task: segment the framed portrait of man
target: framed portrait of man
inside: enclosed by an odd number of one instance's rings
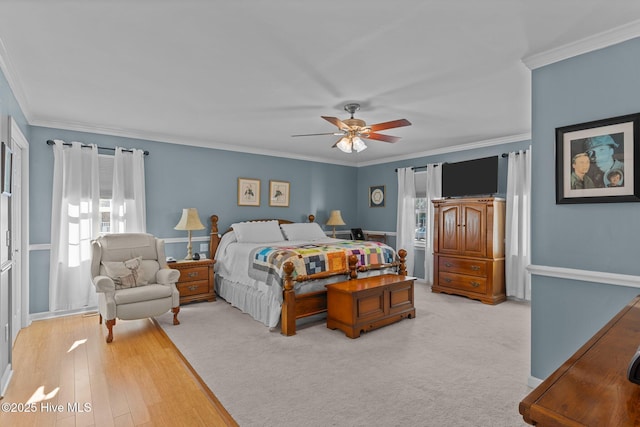
[[[640,201],[639,193],[640,185],[637,169],[640,134],[640,113],[623,116],[563,127],[556,128],[556,200],[557,204],[572,203],[633,202]]]

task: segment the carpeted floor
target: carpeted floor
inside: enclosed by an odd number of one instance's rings
[[[527,386],[530,352],[530,308],[528,303],[510,301],[494,306],[489,306],[463,297],[432,293],[424,283],[417,283],[415,291],[416,316],[365,334],[356,339],[349,339],[342,332],[327,329],[323,320],[317,318],[299,327],[297,336],[285,337],[276,330],[270,330],[222,300],[184,305],[180,313],[181,326],[173,326],[171,312],[157,318],[160,325],[240,426],[476,426],[509,427],[526,425],[517,411],[519,402],[530,390]]]

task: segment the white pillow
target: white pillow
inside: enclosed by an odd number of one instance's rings
[[[280,242],[285,240],[281,231],[277,220],[271,221],[263,221],[235,223],[232,226],[238,242],[241,243],[257,243]]]
[[[281,227],[284,234],[287,240],[300,240],[311,241],[326,238],[327,236],[318,223],[295,223],[291,224],[282,224]]]

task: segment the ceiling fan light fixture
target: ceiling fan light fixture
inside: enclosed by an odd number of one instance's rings
[[[352,138],[352,144],[353,148],[356,152],[360,152],[366,149],[367,147],[363,140],[360,138],[356,136],[357,137]]]
[[[354,118],[354,112],[360,109],[360,105],[356,103],[351,103],[344,106],[345,110],[351,114],[350,118],[341,121],[338,117],[324,116],[320,117],[337,127],[340,131],[331,133],[336,136],[343,136],[331,148],[338,147],[343,153],[351,153],[355,150],[358,153],[368,148],[363,139],[370,139],[378,141],[393,143],[397,142],[401,138],[393,136],[378,133],[377,131],[412,125],[407,119],[401,119],[368,125],[364,120]],[[329,133],[321,134],[291,135],[294,136],[305,136],[326,135]]]
[[[348,137],[344,136],[346,137],[341,138],[339,142],[335,146],[345,153],[351,153],[352,151],[352,146],[351,142]]]

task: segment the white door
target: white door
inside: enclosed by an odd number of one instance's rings
[[[13,161],[12,186],[11,215],[10,233],[11,239],[11,256],[13,263],[10,279],[11,287],[11,317],[10,321],[11,327],[11,345],[13,346],[18,333],[21,328],[21,314],[22,310],[21,297],[22,293],[21,284],[21,261],[19,241],[21,224],[19,207],[21,200],[20,182],[21,172],[21,149],[17,144],[13,143]]]
[[[28,326],[28,268],[28,235],[23,228],[23,224],[28,224],[28,179],[26,175],[28,171],[28,142],[12,118],[10,125],[13,154],[13,163],[11,207],[11,245],[13,264],[11,278],[11,325],[12,347],[21,328]]]

